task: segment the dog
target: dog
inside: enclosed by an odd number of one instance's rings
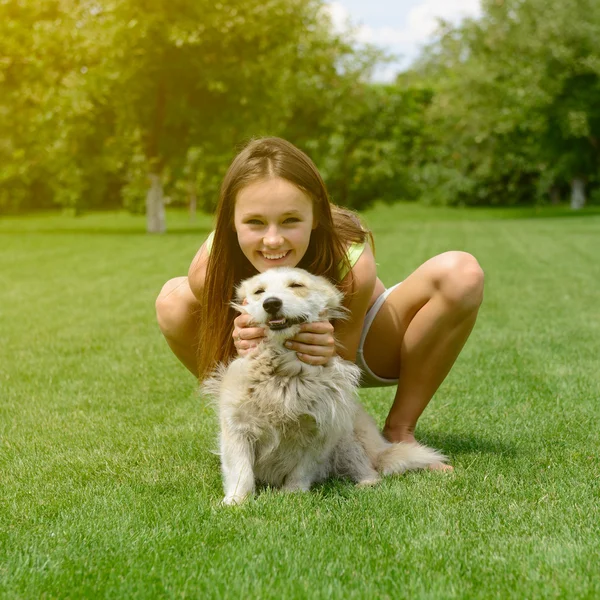
[[[398,474],[410,469],[424,468],[447,459],[439,452],[416,443],[389,443],[380,433],[375,422],[365,411],[357,400],[357,390],[361,375],[360,368],[336,355],[323,366],[309,365],[299,360],[295,352],[286,348],[283,343],[298,333],[302,323],[344,318],[341,292],[325,278],[313,275],[299,268],[275,267],[243,281],[236,290],[237,301],[231,304],[237,311],[251,315],[253,323],[266,329],[266,338],[246,355],[219,366],[204,383],[202,391],[217,402],[220,425],[220,453],[226,505],[238,504],[254,492],[257,481],[288,491],[308,491],[313,484],[334,476],[347,477],[360,485],[372,485],[380,481],[382,475]]]

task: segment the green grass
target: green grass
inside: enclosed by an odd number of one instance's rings
[[[205,216],[192,226],[182,212],[169,214],[171,234],[145,236],[143,218],[111,213],[73,218],[50,215],[0,219],[0,598],[369,598],[600,598],[600,213],[591,210],[574,217],[565,209],[451,210],[398,205],[378,208],[364,215],[375,232],[380,275],[387,285],[401,279],[431,255],[453,248],[475,253],[486,272],[486,295],[477,326],[457,363],[418,424],[417,437],[448,453],[456,469],[452,475],[426,472],[388,479],[377,488],[357,489],[347,481],[331,481],[308,494],[288,496],[266,491],[240,508],[220,508],[221,489],[214,414],[197,394],[194,380],[169,352],[154,322],[154,299],[164,281],[184,272],[211,224]],[[382,422],[394,393],[392,389],[360,391],[366,407]]]

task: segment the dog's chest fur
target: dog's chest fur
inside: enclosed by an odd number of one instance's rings
[[[331,366],[317,367],[300,362],[292,352],[265,344],[252,358],[241,359],[246,362],[244,387],[232,408],[232,417],[244,424],[251,422],[260,430],[278,429],[282,433],[292,434],[298,430],[305,436],[311,432],[317,435],[319,430],[335,428],[335,421],[353,412],[354,404],[348,400],[353,398],[351,383],[344,369],[340,369],[336,359],[331,361]]]

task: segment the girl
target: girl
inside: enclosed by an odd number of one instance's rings
[[[363,371],[362,387],[396,386],[396,394],[382,433],[391,441],[413,441],[417,420],[448,373],[473,328],[483,295],[483,272],[474,257],[464,252],[446,252],[427,261],[402,282],[386,290],[377,276],[372,237],[354,213],[331,204],[322,177],[309,157],[287,141],[274,137],[252,140],[235,158],[223,180],[216,216],[216,227],[195,256],[187,276],[167,281],[156,302],[158,323],[172,351],[193,374],[203,380],[219,361],[246,353],[260,343],[265,331],[250,324],[248,315],[239,315],[227,304],[236,285],[245,278],[275,266],[301,267],[315,274],[326,276],[344,293],[349,319],[332,324],[326,321],[304,324],[300,333],[288,343],[304,363],[323,366],[335,354],[356,363]]]

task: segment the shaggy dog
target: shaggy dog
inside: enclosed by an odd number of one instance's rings
[[[361,371],[352,363],[335,356],[324,366],[313,366],[300,361],[295,352],[285,348],[284,341],[295,336],[302,323],[343,317],[342,294],[325,278],[314,276],[301,269],[282,268],[270,269],[242,282],[237,290],[236,310],[250,314],[255,324],[266,328],[266,339],[244,357],[237,357],[227,365],[220,365],[204,385],[203,391],[217,400],[220,423],[220,447],[225,496],[223,504],[237,504],[254,491],[256,480],[289,491],[308,491],[312,484],[333,476],[348,477],[361,485],[376,484],[381,476],[429,466],[444,461],[445,457],[434,450],[415,443],[390,443],[382,437],[374,421],[356,400]]]

